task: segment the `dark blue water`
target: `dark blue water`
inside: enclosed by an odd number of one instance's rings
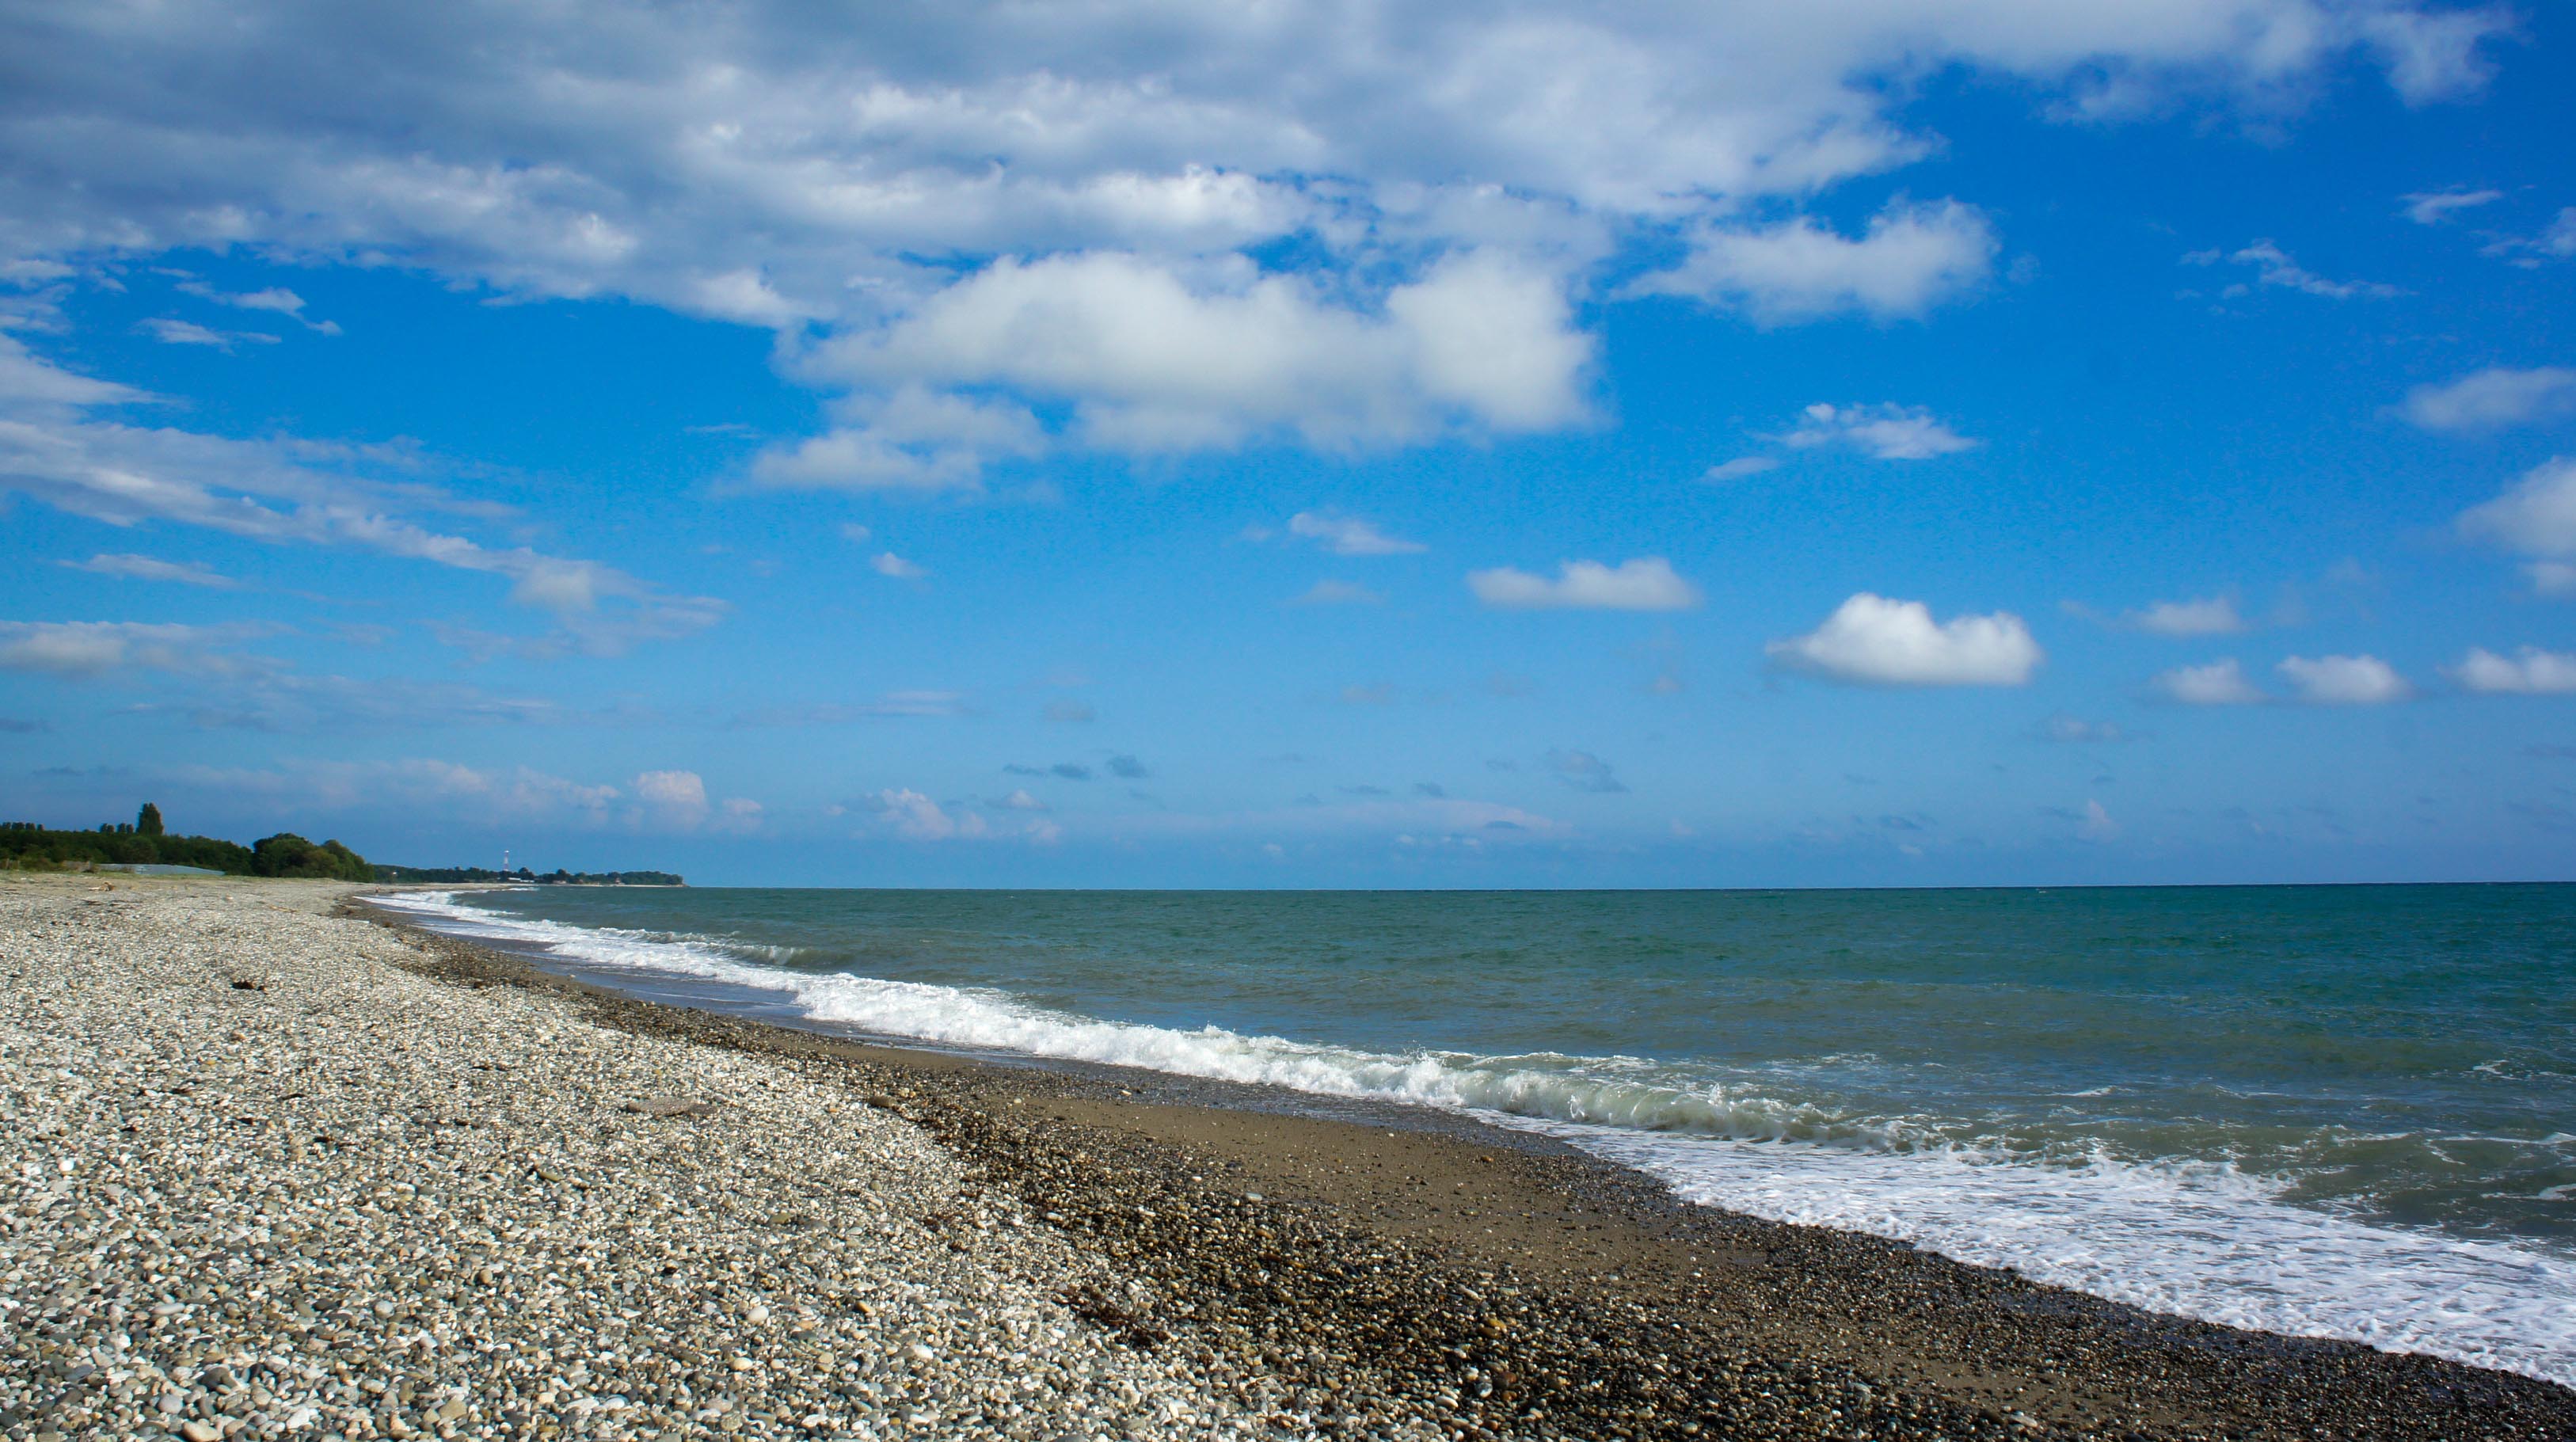
[[[2576,887],[2516,886],[1741,893],[1097,893],[556,889],[460,895],[445,924],[542,943],[594,971],[760,988],[804,1020],[879,1034],[1462,1107],[1556,1133],[1663,1177],[1685,1196],[1774,1216],[1870,1230],[2128,1300],[2236,1323],[2363,1338],[2576,1380]]]

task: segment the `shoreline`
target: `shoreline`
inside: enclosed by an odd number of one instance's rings
[[[29,1169],[12,1178],[0,1248],[0,1432],[9,1437],[572,1436],[1944,1437],[2535,1438],[2576,1435],[2576,1391],[2510,1373],[2160,1316],[1860,1235],[1768,1222],[1683,1203],[1651,1180],[1544,1138],[1454,1118],[1303,1115],[1247,1088],[1103,1066],[1056,1069],[864,1043],[626,996],[350,902],[378,887],[86,877],[0,886],[0,1094]]]
[[[370,921],[429,937],[458,975],[579,995],[619,1026],[777,1054],[829,1057],[896,1091],[908,1113],[988,1167],[1059,1192],[1075,1168],[1031,1159],[1050,1150],[1116,1157],[1116,1178],[1078,1187],[1085,1213],[1054,1207],[1186,1299],[1187,1315],[1224,1314],[1233,1278],[1191,1256],[1200,1238],[1127,1220],[1130,1191],[1159,1189],[1220,1209],[1240,1190],[1293,1210],[1319,1252],[1406,1253],[1434,1296],[1513,1294],[1516,1315],[1556,1319],[1534,1329],[1503,1322],[1512,1360],[1476,1368],[1500,1339],[1439,1335],[1440,1316],[1351,1319],[1355,1353],[1414,1380],[1472,1370],[1493,1392],[1475,1414],[1530,1426],[1500,1405],[1563,1396],[1553,1378],[1607,1370],[1614,1382],[1580,1389],[1586,1421],[1615,1435],[1694,1435],[1712,1425],[1737,1435],[1802,1435],[1930,1426],[1942,1435],[2093,1434],[2288,1436],[2566,1435],[2576,1427],[2576,1394],[2551,1382],[2357,1343],[2253,1332],[2159,1314],[1858,1234],[1763,1220],[1683,1202],[1652,1178],[1545,1137],[1400,1103],[1356,1103],[1102,1064],[1004,1060],[870,1042],[640,998],[366,907]],[[1833,1406],[1755,1424],[1786,1379]],[[1406,1307],[1399,1297],[1305,1297],[1317,1309]],[[1429,1375],[1404,1371],[1424,1351],[1449,1358]],[[1712,1376],[1772,1385],[1692,1390]]]

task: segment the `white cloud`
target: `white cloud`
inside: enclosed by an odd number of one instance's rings
[[[2439,225],[2447,222],[2453,213],[2487,205],[2503,198],[2503,192],[2492,189],[2472,189],[2456,187],[2445,191],[2411,193],[2401,198],[2406,202],[2402,212],[2407,219],[2419,225]]]
[[[888,788],[867,798],[869,807],[879,817],[881,824],[909,840],[940,840],[980,837],[988,830],[982,817],[970,812],[952,816],[923,793],[906,788]]]
[[[1758,455],[1747,455],[1713,465],[1703,472],[1701,480],[1713,483],[1722,483],[1745,478],[1775,469],[1781,464],[1777,458]]]
[[[2576,205],[2560,209],[2549,225],[2537,234],[2529,236],[2504,236],[2495,239],[2481,250],[2481,254],[2504,259],[2521,268],[2535,268],[2550,261],[2576,257]]]
[[[2287,657],[2277,667],[2302,702],[2330,705],[2376,705],[2409,699],[2415,690],[2383,660],[2369,655],[2333,655],[2316,658]]]
[[[1680,266],[1635,281],[1630,293],[1682,295],[1742,309],[1761,325],[1779,325],[1850,312],[1883,321],[1918,317],[1984,282],[2000,244],[1982,213],[1954,200],[1927,205],[1894,204],[1874,217],[1862,238],[1847,238],[1806,216],[1758,230],[1708,225],[1691,234],[1691,253]]]
[[[878,575],[899,580],[918,580],[926,578],[929,573],[924,567],[904,559],[889,550],[879,554],[871,560],[870,566]]]
[[[2185,264],[2214,265],[2223,261],[2255,267],[2254,285],[2281,288],[2324,299],[2343,300],[2358,298],[2386,299],[2405,294],[2400,288],[2376,282],[2331,280],[2307,269],[2270,239],[2260,239],[2227,255],[2215,250],[2196,252],[2184,257]]]
[[[862,798],[858,805],[873,815],[875,829],[907,840],[925,842],[992,840],[1019,840],[1038,845],[1053,845],[1062,838],[1060,825],[1041,816],[998,827],[976,812],[962,808],[952,812],[918,791],[907,788],[887,788]],[[1004,808],[1026,810],[1017,803],[1024,799],[1035,804],[1024,790],[1002,803]]]
[[[2531,562],[2525,567],[2535,593],[2548,596],[2565,596],[2576,595],[2576,564],[2557,561]]]
[[[2447,431],[2487,430],[2534,423],[2576,414],[2576,369],[2564,367],[2511,368],[2493,366],[2445,384],[2418,386],[2409,392],[2401,410],[2407,420],[2424,429]]]
[[[2479,47],[2488,39],[2510,33],[2516,26],[2513,13],[2502,5],[2485,8],[2427,12],[2397,8],[2363,15],[2361,31],[2385,64],[2391,85],[2408,105],[2415,106],[2472,95],[2482,89],[2493,71]]]
[[[2168,699],[2186,705],[2206,706],[2262,704],[2272,699],[2250,682],[2237,659],[2229,658],[2204,665],[2173,668],[2157,675],[2150,685]]]
[[[2532,468],[2504,493],[2461,514],[2456,523],[2463,534],[2509,551],[2550,559],[2576,558],[2576,458],[2555,457]]]
[[[691,830],[706,820],[709,804],[703,780],[697,773],[683,770],[646,771],[633,778],[630,789],[638,804],[638,819],[643,823],[669,829]]]
[[[312,320],[304,315],[305,300],[293,291],[282,287],[272,287],[249,293],[225,293],[197,280],[183,280],[175,287],[182,292],[231,307],[272,313],[292,319],[319,333],[335,336],[341,334],[341,328],[334,322]]]
[[[834,408],[841,424],[821,435],[765,450],[752,460],[749,481],[762,488],[919,491],[974,490],[981,487],[985,468],[996,460],[1032,458],[1044,454],[1049,444],[1037,419],[1026,407],[1007,401],[977,399],[905,384],[887,395],[853,397]]]
[[[1893,600],[1863,591],[1850,597],[1814,632],[1773,642],[1765,649],[1775,664],[1850,683],[1893,686],[2023,685],[2046,657],[2020,617],[2008,612],[1962,616],[1937,624],[1924,602]]]
[[[2481,648],[2472,648],[2455,667],[2447,669],[2450,679],[2464,690],[2484,694],[2558,695],[2576,693],[2576,653],[2553,652],[2525,645],[2511,659]]]
[[[2201,599],[2155,602],[2124,617],[2126,623],[2136,629],[2167,637],[2193,637],[2241,632],[2248,627],[2232,596],[2220,595]]]
[[[1222,450],[1279,434],[1326,447],[1374,446],[1426,439],[1454,426],[1503,432],[1551,430],[1586,418],[1582,386],[1595,343],[1576,329],[1558,279],[1500,256],[1476,253],[1450,258],[1413,283],[1394,287],[1376,312],[1336,302],[1307,280],[1229,263],[1192,271],[1140,256],[1103,253],[1022,261],[1007,258],[925,300],[881,330],[826,343],[807,366],[812,375],[861,385],[998,386],[1072,406],[1074,440],[1097,448],[1146,453]]]
[[[1913,317],[1980,284],[1998,247],[1992,225],[1962,201],[1897,202],[1853,237],[1800,207],[1944,148],[1913,111],[1933,77],[1960,76],[2091,121],[2178,105],[2276,120],[2356,56],[2415,103],[2474,90],[2501,13],[2402,0],[2215,0],[2046,6],[2027,0],[1892,0],[1864,6],[1566,7],[1525,0],[1388,7],[1308,0],[1177,13],[1153,0],[1097,0],[1042,12],[970,2],[928,11],[761,6],[619,8],[598,0],[491,9],[450,31],[393,10],[316,30],[288,0],[87,7],[12,34],[12,116],[0,129],[0,250],[17,276],[57,279],[87,262],[198,247],[302,264],[392,265],[512,298],[616,297],[775,331],[800,372],[884,397],[908,383],[1073,418],[1049,439],[1138,453],[1220,449],[1270,435],[1333,448],[1581,425],[1593,343],[1568,308],[1571,278],[1681,240],[1689,258],[1650,285],[1745,309],[1765,325],[1836,313]],[[968,489],[996,454],[974,442],[907,442],[863,419],[754,462],[756,484]],[[187,281],[204,300],[333,330],[284,286],[231,294]],[[1287,240],[1302,274],[1260,276],[1245,257]]]
[[[1023,788],[1015,790],[994,804],[1005,809],[1038,812],[1050,810],[1048,806]]]
[[[1420,553],[1429,549],[1423,544],[1387,535],[1372,523],[1359,518],[1300,511],[1289,519],[1287,530],[1294,536],[1315,540],[1331,554],[1354,557]]]
[[[200,565],[171,562],[143,555],[101,553],[84,562],[60,562],[68,568],[123,578],[170,582],[204,588],[225,590],[240,589],[240,582]]]
[[[2078,821],[2078,835],[2084,840],[2106,842],[2117,838],[2122,829],[2097,799],[2088,799]]]
[[[236,343],[276,344],[279,337],[253,332],[231,332],[217,331],[182,319],[162,317],[148,319],[140,323],[139,328],[165,344],[201,346],[229,351]]]
[[[1891,404],[1838,406],[1821,402],[1804,408],[1798,426],[1779,438],[1782,443],[1799,450],[1839,444],[1881,461],[1925,460],[1973,449],[1982,442],[1959,435],[1924,409]]]
[[[1329,578],[1319,580],[1289,603],[1300,606],[1353,605],[1374,605],[1383,603],[1385,595],[1360,584]]]
[[[1207,255],[1316,227],[1400,221],[1445,240],[1531,232],[1537,215],[1670,217],[1766,197],[1800,198],[1913,159],[1940,144],[1902,123],[1923,78],[1958,69],[2009,80],[2098,116],[2105,95],[2236,98],[2269,115],[2323,69],[2358,50],[2378,60],[2403,95],[2426,99],[2474,85],[2494,13],[2327,0],[2210,0],[2188,5],[2033,6],[2022,0],[1914,0],[1822,12],[1429,5],[1403,14],[1303,2],[1170,24],[1148,5],[1110,1],[1037,18],[966,4],[928,15],[815,16],[794,8],[632,14],[583,3],[485,15],[471,44],[384,17],[309,35],[279,3],[93,12],[19,36],[21,113],[80,118],[6,132],[8,252],[26,255],[238,245],[309,256],[395,257],[446,276],[544,296],[623,295],[766,326],[845,315],[870,303],[861,280],[922,283],[922,258],[1107,248]],[[270,79],[298,60],[296,86]]]
[[[1584,560],[1562,562],[1555,580],[1507,567],[1469,572],[1468,587],[1484,605],[1507,609],[1597,609],[1643,611],[1668,611],[1694,608],[1702,601],[1699,589],[1679,576],[1663,557],[1642,557],[1611,566]]]

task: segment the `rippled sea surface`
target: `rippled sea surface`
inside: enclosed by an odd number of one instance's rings
[[[2221,1321],[2438,1353],[2576,1383],[2576,887],[2430,886],[1855,892],[1186,893],[539,889],[410,899],[423,921],[539,950],[583,973],[849,1031],[1459,1107],[1554,1134],[1657,1175],[1686,1197],[1775,1217],[1867,1230],[2097,1293]]]

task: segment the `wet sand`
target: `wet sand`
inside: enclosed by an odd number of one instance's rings
[[[1277,1376],[1321,1418],[1364,1436],[1380,1417],[1427,1412],[1460,1436],[1686,1437],[2109,1436],[2272,1438],[2576,1438],[2576,1392],[2529,1378],[2349,1343],[2278,1337],[2154,1314],[1864,1236],[1771,1222],[1678,1203],[1657,1183],[1549,1140],[1420,1109],[1352,1103],[1110,1067],[1037,1065],[872,1045],[633,998],[554,975],[524,959],[432,935],[360,905],[350,910],[415,936],[427,974],[467,987],[507,986],[569,997],[601,1025],[769,1056],[833,1063],[852,1091],[924,1128],[1029,1209],[1140,1284],[1093,1316],[1135,1345]]]

